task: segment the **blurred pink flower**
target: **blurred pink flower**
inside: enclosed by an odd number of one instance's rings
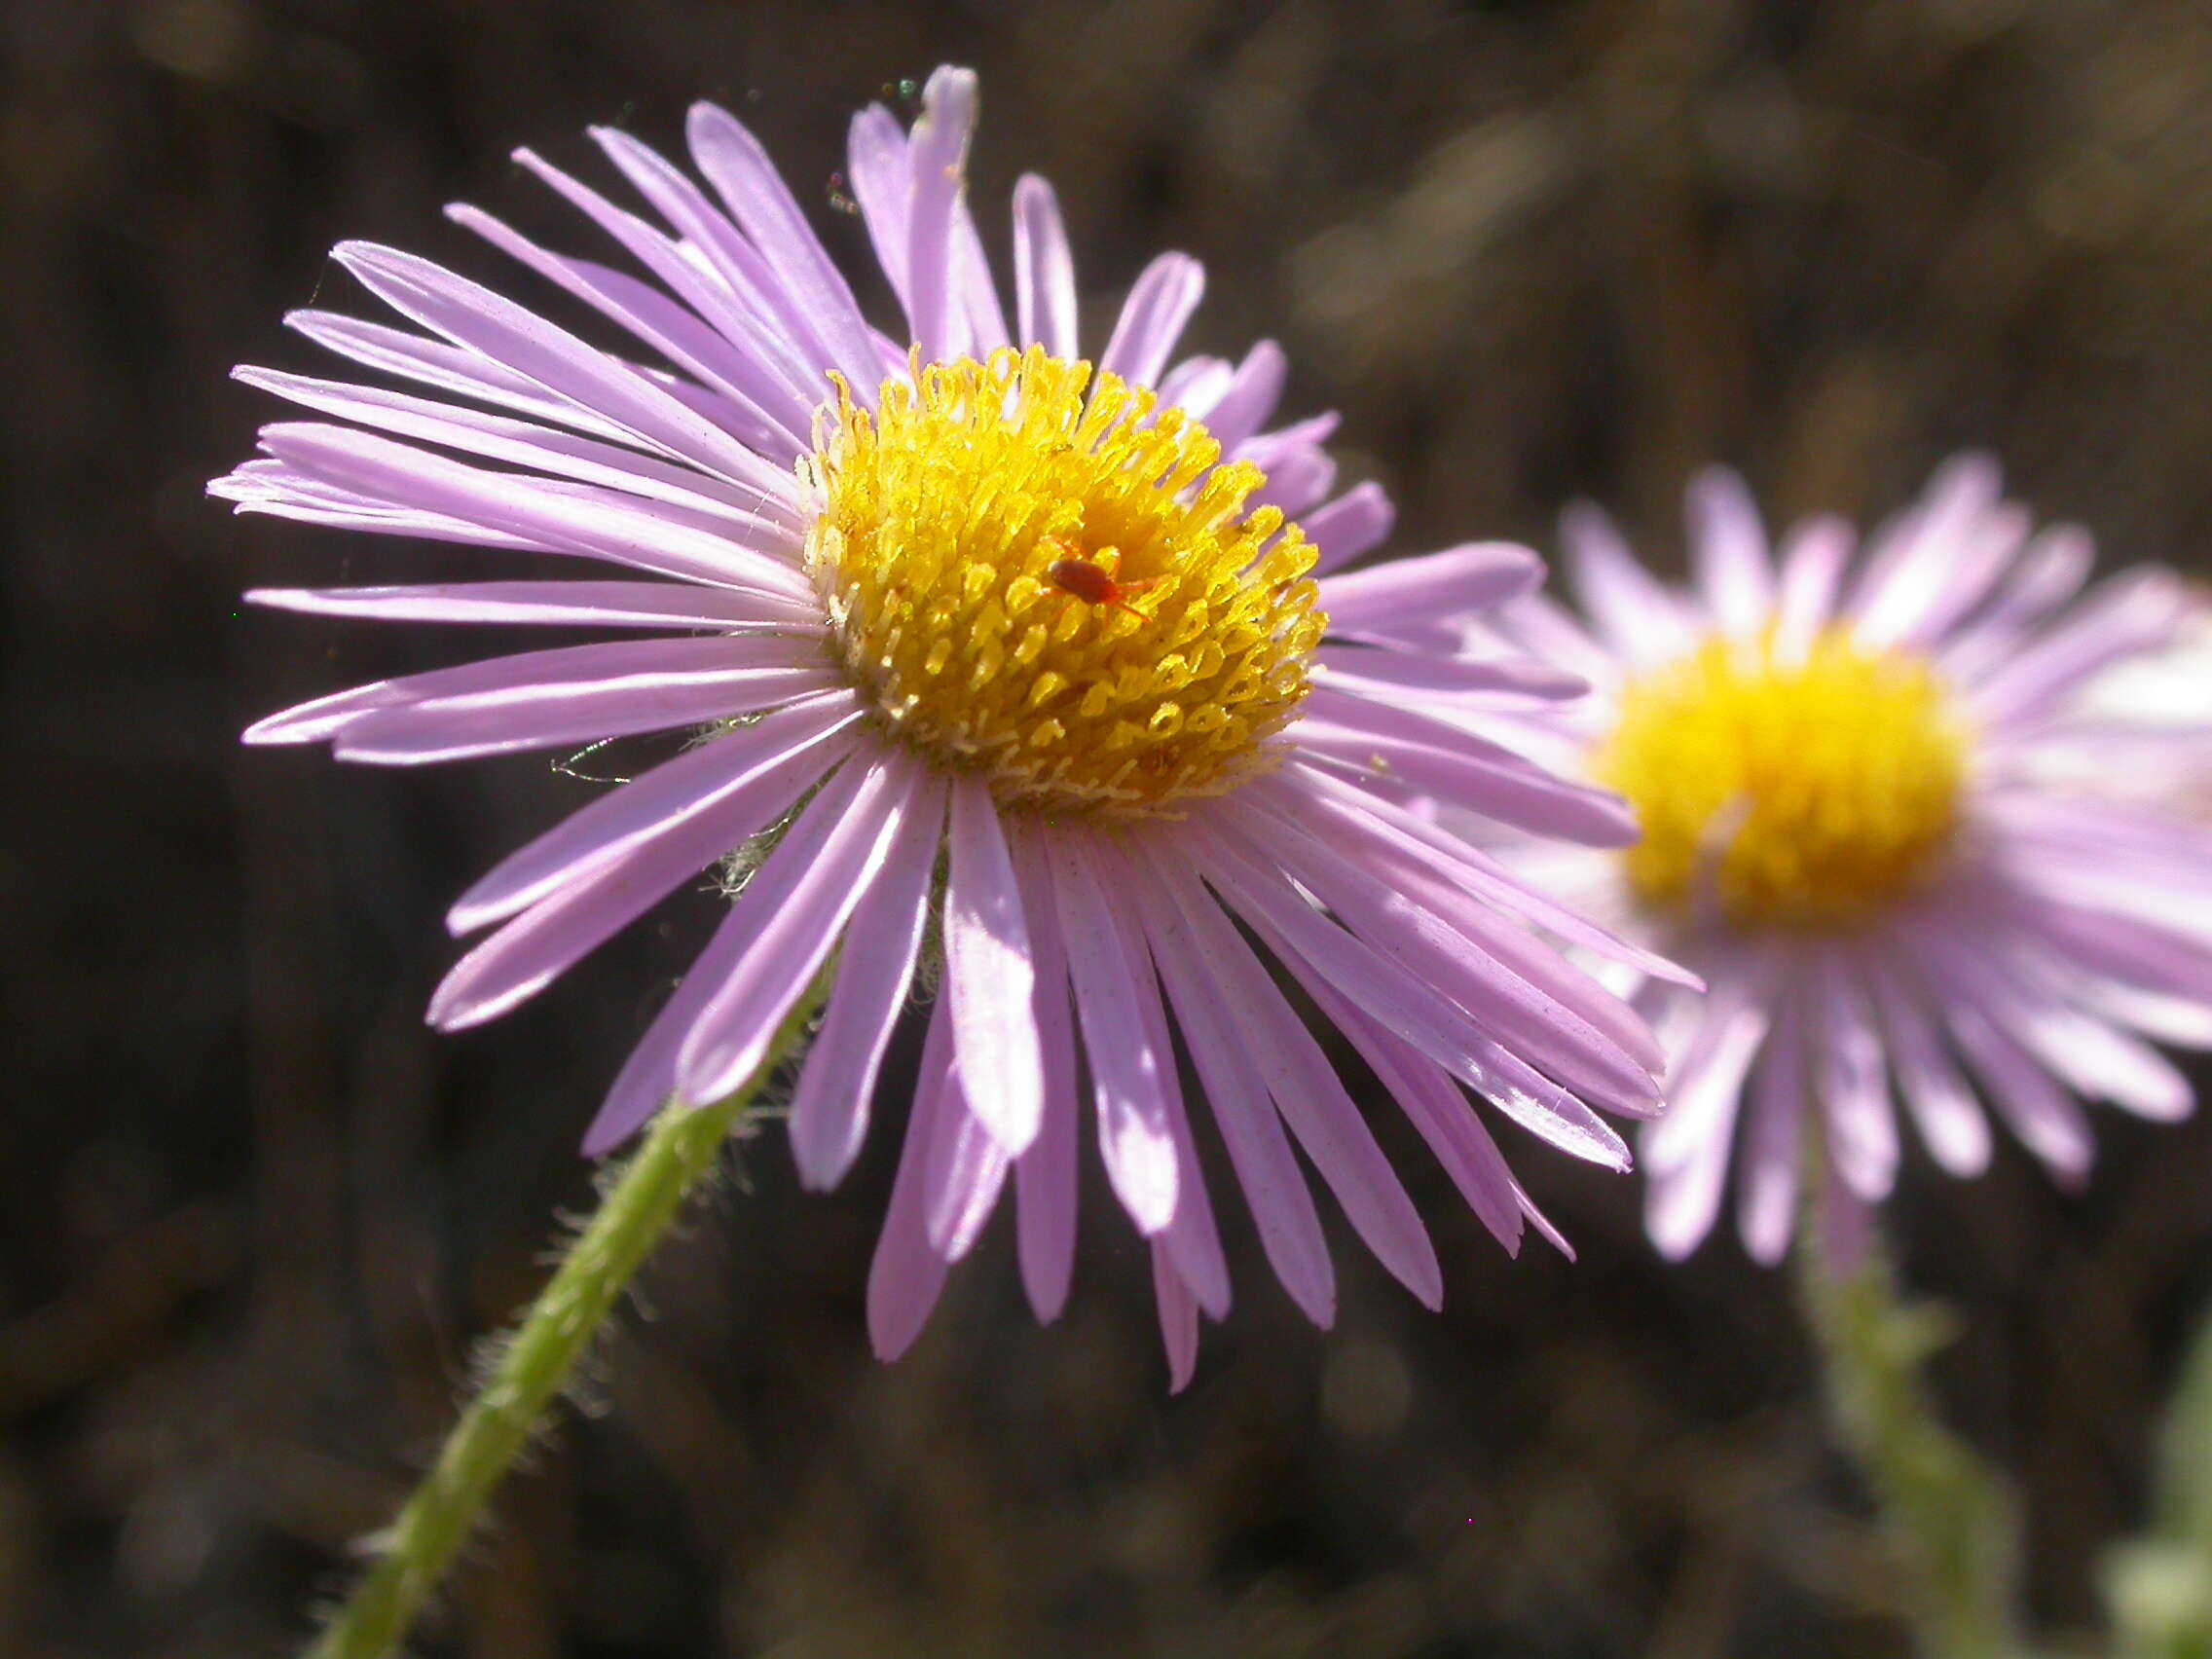
[[[1956,460],[1855,559],[1851,527],[1827,517],[1798,525],[1772,559],[1757,510],[1734,474],[1709,471],[1688,492],[1692,588],[1664,587],[1637,563],[1602,513],[1577,506],[1562,521],[1568,571],[1588,625],[1535,595],[1519,597],[1475,628],[1482,643],[1536,649],[1593,682],[1593,697],[1570,708],[1485,719],[1485,727],[1536,758],[1623,789],[1647,834],[1629,852],[1530,847],[1511,860],[1520,871],[1686,962],[1710,982],[1709,999],[1620,983],[1658,1028],[1669,1053],[1669,1113],[1642,1135],[1650,1234],[1670,1256],[1693,1251],[1714,1223],[1732,1150],[1740,1146],[1737,1221],[1751,1255],[1771,1264],[1787,1249],[1809,1122],[1837,1200],[1847,1209],[1889,1193],[1899,1158],[1899,1100],[1939,1166],[1973,1176],[1992,1155],[1983,1101],[2061,1181],[2082,1180],[2092,1161],[2092,1131],[2076,1096],[2101,1098],[2158,1122],[2191,1112],[2191,1086],[2145,1038],[2194,1048],[2212,1044],[2212,833],[2141,798],[2129,775],[2204,759],[2212,730],[2081,705],[2085,683],[2173,642],[2188,610],[2178,579],[2149,567],[2116,574],[2078,599],[2093,561],[2088,536],[2069,526],[2032,534],[2027,510],[2001,498],[1998,467],[1972,455]]]

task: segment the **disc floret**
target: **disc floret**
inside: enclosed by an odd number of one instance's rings
[[[1272,761],[1268,739],[1294,716],[1308,688],[1309,659],[1325,626],[1309,571],[1315,552],[1275,507],[1245,507],[1266,480],[1250,462],[1227,461],[1204,425],[1144,388],[1035,349],[926,366],[884,383],[876,410],[860,409],[846,386],[802,472],[818,500],[806,559],[831,621],[832,650],[884,727],[939,765],[982,774],[1002,806],[1138,817],[1229,790]]]
[[[1593,756],[1594,775],[1628,797],[1637,812],[1644,838],[1624,856],[1630,886],[1643,904],[1677,913],[1714,902],[1726,922],[1741,928],[1840,929],[1865,919],[1923,886],[1955,841],[1966,764],[1966,742],[1943,688],[1923,661],[1902,653],[1865,650],[1840,629],[1824,633],[1797,661],[1778,661],[1771,641],[1710,640],[1694,654],[1634,682],[1623,694],[1617,725]]]

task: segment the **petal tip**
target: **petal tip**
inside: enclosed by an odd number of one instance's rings
[[[313,730],[294,721],[289,711],[268,717],[247,727],[240,736],[243,744],[256,747],[297,745],[317,741],[327,734]]]

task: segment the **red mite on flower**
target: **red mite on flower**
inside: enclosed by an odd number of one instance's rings
[[[1159,577],[1122,583],[1108,570],[1088,557],[1072,556],[1057,560],[1048,568],[1047,575],[1055,587],[1086,604],[1121,609],[1137,618],[1141,624],[1150,625],[1152,617],[1127,602],[1130,595],[1150,589]],[[1072,544],[1056,540],[1053,545],[1064,548]]]

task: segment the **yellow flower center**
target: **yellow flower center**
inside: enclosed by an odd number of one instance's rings
[[[1642,827],[1643,840],[1624,855],[1633,892],[1652,908],[1683,914],[1712,901],[1734,926],[1813,929],[1848,926],[1911,892],[1936,865],[1954,836],[1965,766],[1965,740],[1940,687],[1921,662],[1896,653],[1865,653],[1838,630],[1820,637],[1801,663],[1777,664],[1769,642],[1710,641],[1696,654],[1634,682],[1623,695],[1618,724],[1593,756],[1594,775],[1628,797]]]
[[[1033,350],[930,366],[885,384],[874,414],[859,409],[841,385],[834,422],[800,470],[818,498],[806,560],[830,614],[835,654],[888,731],[940,766],[981,774],[1002,805],[1128,816],[1159,812],[1191,797],[1224,793],[1272,762],[1266,740],[1292,717],[1308,689],[1309,659],[1326,625],[1308,578],[1315,552],[1274,507],[1244,508],[1265,478],[1249,462],[1221,463],[1221,448],[1198,422],[1114,376]]]

